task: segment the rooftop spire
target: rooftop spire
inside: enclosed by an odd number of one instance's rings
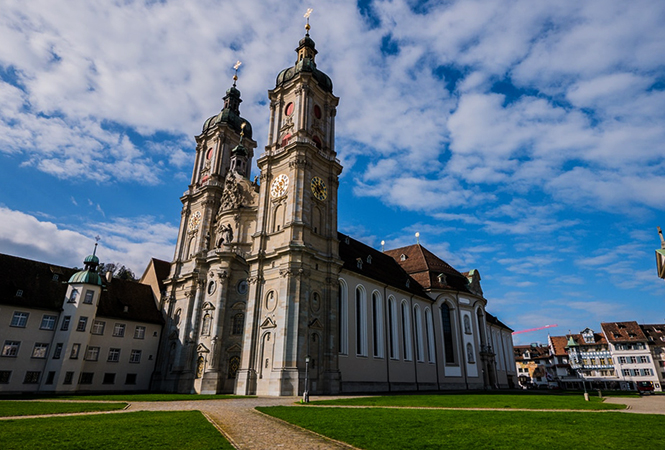
[[[657,228],[659,236],[660,236],[661,244],[661,248],[664,249],[665,249],[665,238],[663,237],[663,233],[661,229],[662,228],[658,226]]]
[[[308,8],[306,12],[303,17],[306,18],[306,25],[305,27],[306,31],[306,35],[309,36],[309,31],[311,27],[310,26],[309,22],[309,18],[313,10],[312,8]]]
[[[234,66],[232,67],[235,69],[235,73],[233,77],[234,82],[233,83],[233,87],[236,87],[236,83],[238,79],[238,70],[241,65],[242,65],[241,61],[238,60]]]

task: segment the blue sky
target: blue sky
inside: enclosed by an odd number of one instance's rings
[[[241,113],[251,122],[260,150],[265,144],[268,121],[267,90],[273,88],[277,72],[295,62],[294,49],[303,31],[305,9],[313,7],[311,36],[317,42],[317,66],[331,77],[340,100],[336,125],[338,154],[344,166],[339,195],[339,229],[378,248],[382,239],[388,248],[411,244],[419,231],[421,243],[461,271],[479,269],[489,310],[516,330],[558,323],[552,334],[598,327],[601,321],[636,320],[643,323],[664,322],[665,283],[656,276],[654,250],[660,246],[655,226],[665,226],[665,5],[659,1],[570,1],[544,2],[496,0],[458,1],[334,1],[288,2],[249,0],[241,2],[130,1],[114,2],[4,0],[0,22],[0,232],[0,252],[71,266],[80,264],[99,234],[101,260],[122,262],[141,274],[150,257],[172,260],[181,206],[179,199],[190,179],[195,139],[205,119],[219,111],[237,59],[243,61],[238,86],[242,93]],[[547,330],[515,336],[516,343],[545,342]]]

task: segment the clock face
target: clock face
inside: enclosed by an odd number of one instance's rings
[[[188,227],[189,231],[194,231],[198,230],[199,227],[201,222],[201,211],[197,211],[192,214],[192,215],[189,220],[189,223]]]
[[[287,175],[281,174],[274,179],[271,185],[271,194],[274,198],[283,196],[286,192],[289,183],[289,179]]]
[[[325,200],[327,196],[327,190],[326,186],[324,182],[320,177],[316,176],[316,177],[312,178],[311,184],[311,188],[312,192],[317,199],[321,200]]]

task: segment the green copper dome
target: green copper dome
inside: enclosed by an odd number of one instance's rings
[[[324,73],[316,68],[316,64],[314,58],[317,52],[315,49],[315,44],[308,34],[299,41],[299,45],[296,51],[299,55],[298,60],[294,66],[283,70],[278,75],[276,81],[276,86],[278,87],[292,79],[300,73],[311,73],[319,86],[326,92],[332,93],[333,89],[333,85],[331,79]]]
[[[239,109],[239,105],[242,101],[240,92],[234,85],[227,90],[224,98],[224,106],[220,113],[209,118],[205,121],[202,130],[203,133],[223,123],[227,124],[235,131],[239,133],[242,131],[241,126],[245,122],[244,135],[250,139],[252,138],[252,128],[250,123],[245,119],[240,116]]]
[[[90,284],[102,286],[102,280],[100,276],[97,272],[90,270],[84,270],[76,273],[69,279],[68,284]]]

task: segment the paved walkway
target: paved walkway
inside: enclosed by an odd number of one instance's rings
[[[665,414],[665,395],[651,395],[647,396],[643,396],[638,398],[620,397],[606,397],[605,403],[609,403],[624,404],[628,406],[628,409],[624,412],[643,414]]]

